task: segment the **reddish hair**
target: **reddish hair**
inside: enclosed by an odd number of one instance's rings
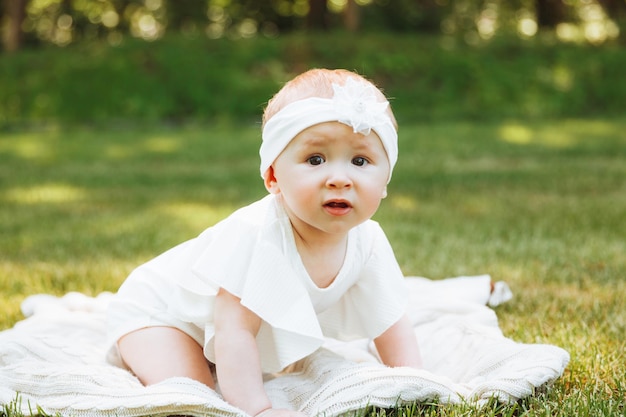
[[[348,78],[354,78],[367,83],[374,87],[376,94],[381,101],[388,101],[384,95],[373,83],[362,76],[353,72],[342,69],[328,70],[330,69],[312,69],[297,76],[285,84],[269,101],[264,111],[262,122],[264,126],[267,121],[287,105],[296,101],[312,97],[329,98],[333,97],[334,91],[331,84],[344,85]],[[390,106],[388,107],[387,112],[394,126],[397,131],[397,123]]]

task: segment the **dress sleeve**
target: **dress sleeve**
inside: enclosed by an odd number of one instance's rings
[[[406,311],[408,300],[405,281],[390,244],[383,231],[377,223],[371,222],[359,238],[364,239],[361,245],[364,249],[362,266],[356,270],[359,276],[355,283],[336,304],[318,315],[319,321],[325,336],[343,340],[351,340],[359,338],[376,338],[400,319]]]

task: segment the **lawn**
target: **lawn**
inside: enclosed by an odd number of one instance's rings
[[[405,274],[434,278],[487,273],[510,284],[516,297],[496,310],[506,336],[521,342],[555,344],[571,352],[571,362],[564,376],[547,392],[506,407],[494,403],[479,411],[467,406],[422,405],[392,411],[411,416],[511,415],[520,416],[624,416],[626,389],[626,119],[563,119],[538,121],[446,122],[401,125],[400,159],[386,198],[376,216],[389,236]],[[89,294],[115,290],[132,268],[179,242],[191,238],[238,207],[266,194],[258,173],[259,127],[254,124],[234,125],[226,123],[213,125],[87,128],[43,128],[0,132],[0,329],[6,329],[22,318],[19,305],[28,294],[79,291]],[[8,404],[3,414],[13,415]]]

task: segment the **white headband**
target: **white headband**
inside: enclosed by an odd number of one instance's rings
[[[389,180],[398,155],[397,131],[386,111],[389,104],[387,101],[379,102],[375,94],[374,88],[371,84],[357,81],[352,78],[348,78],[344,86],[333,84],[334,95],[332,99],[313,97],[293,102],[286,106],[269,119],[264,126],[262,134],[262,143],[259,151],[261,159],[260,169],[261,177],[265,177],[266,172],[280,154],[296,135],[307,128],[320,123],[332,121],[337,121],[352,127],[354,132],[368,135],[373,129],[380,139],[386,152],[390,166]]]

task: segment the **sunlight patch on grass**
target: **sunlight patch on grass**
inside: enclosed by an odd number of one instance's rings
[[[469,218],[487,216],[493,209],[493,204],[492,200],[483,196],[472,196],[474,197],[467,198],[462,202],[460,202],[458,208],[463,215]]]
[[[32,260],[26,263],[12,260],[0,260],[0,288],[2,288],[2,303],[0,303],[0,329],[8,328],[18,321],[24,318],[21,312],[20,307],[25,298],[31,295],[44,293],[60,296],[72,291],[76,291],[93,296],[104,291],[115,291],[132,270],[148,258],[137,256],[124,260],[117,258],[113,259],[108,255],[83,259],[66,258],[52,261]]]
[[[528,144],[532,142],[534,134],[532,130],[526,126],[516,123],[509,123],[503,125],[500,129],[500,137],[505,141],[509,143],[516,144]]]
[[[537,144],[550,147],[559,148],[563,148],[570,147],[576,144],[577,140],[576,135],[571,134],[573,132],[565,131],[561,128],[556,128],[545,126],[540,129],[532,129],[524,125],[516,123],[506,123],[501,126],[499,131],[500,139],[511,144],[524,145]]]
[[[572,132],[564,131],[555,127],[550,127],[542,130],[538,132],[537,139],[537,143],[544,144],[542,145],[558,148],[565,148],[573,146],[576,144],[577,140],[576,136],[570,133]]]
[[[624,132],[618,129],[617,125],[608,121],[597,120],[593,121],[567,120],[556,124],[552,123],[536,124],[531,126],[517,122],[507,122],[502,124],[498,129],[497,134],[500,140],[504,142],[516,145],[540,145],[553,148],[569,148],[581,144],[588,143],[597,138],[612,138],[617,143],[621,139],[626,138]]]
[[[8,202],[31,205],[36,204],[46,204],[50,203],[55,204],[74,202],[85,200],[88,194],[85,189],[67,184],[57,183],[33,186],[29,187],[17,187],[11,188],[5,191],[4,200]]]
[[[179,153],[184,147],[188,145],[189,140],[182,135],[176,136],[150,135],[146,138],[142,137],[136,138],[115,138],[117,140],[99,144],[103,149],[103,154],[108,158],[121,160],[135,158],[140,158],[146,154],[172,154]]]
[[[186,225],[192,230],[197,230],[199,234],[201,231],[223,219],[235,210],[233,206],[221,206],[215,207],[211,205],[205,204],[186,202],[177,202],[175,203],[165,204],[158,207],[157,211],[166,215],[172,217]]]
[[[137,150],[135,144],[130,145],[115,143],[105,146],[103,152],[106,157],[113,159],[126,159],[134,157],[137,155]]]
[[[174,137],[168,137],[158,136],[147,139],[143,143],[143,149],[150,152],[155,153],[160,153],[164,154],[171,153],[178,151],[182,145],[182,141]]]
[[[125,260],[106,256],[77,259],[67,259],[45,260],[34,259],[27,263],[9,260],[0,262],[0,285],[3,289],[3,296],[14,294],[24,296],[40,293],[49,293],[61,295],[68,291],[80,291],[91,295],[95,295],[102,291],[115,291],[128,274],[138,265],[149,259],[144,256],[136,255]]]
[[[413,196],[406,194],[395,194],[389,198],[389,202],[392,207],[397,210],[407,212],[415,212],[418,207],[418,203],[417,199]]]
[[[37,133],[28,133],[24,134],[21,134],[5,136],[0,138],[0,152],[5,152],[16,156],[25,160],[43,160],[48,159],[54,155],[53,143],[43,140],[45,137],[49,137],[49,134],[41,135]]]

